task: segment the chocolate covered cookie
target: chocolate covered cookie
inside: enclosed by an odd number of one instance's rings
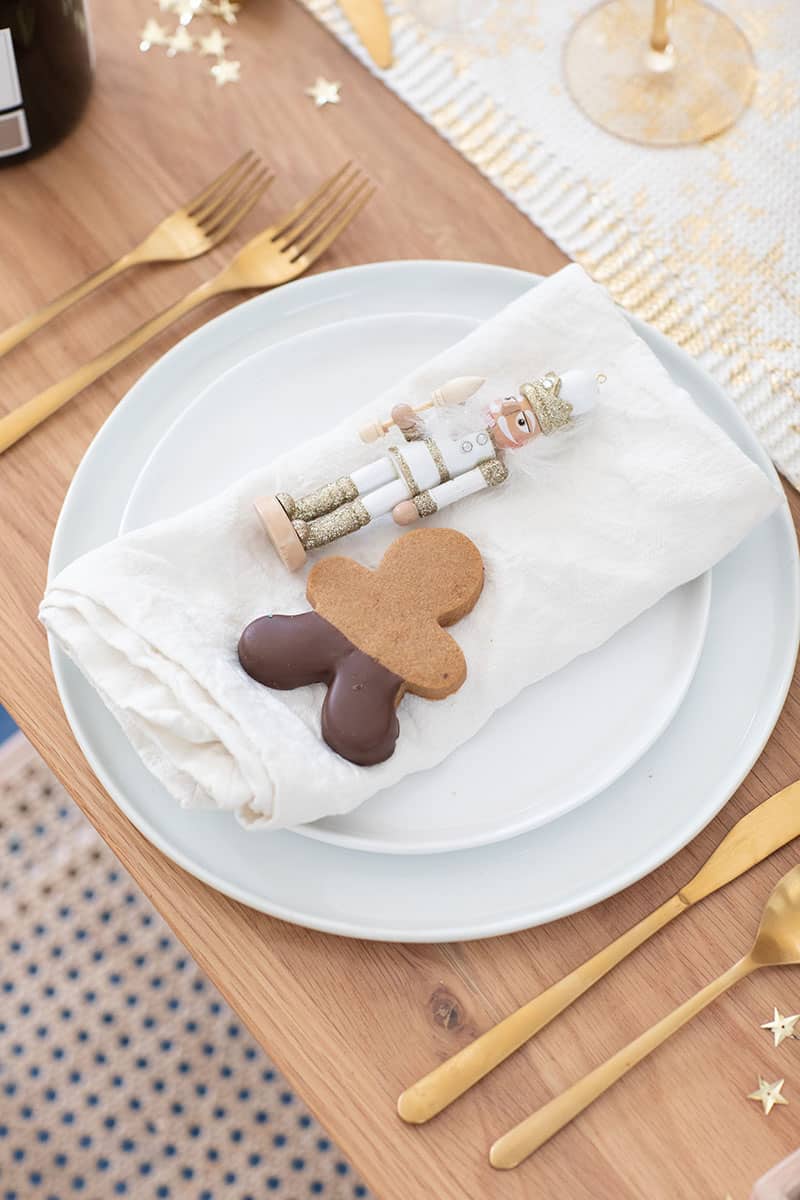
[[[374,572],[345,557],[325,558],[310,571],[306,592],[313,611],[290,616],[264,616],[250,623],[240,637],[238,652],[244,671],[269,688],[288,689],[322,681],[328,685],[321,716],[323,738],[332,749],[356,765],[374,765],[392,756],[399,732],[396,709],[406,691],[430,699],[441,699],[459,689],[468,672],[461,649],[445,629],[472,610],[483,587],[483,564],[478,550],[468,538],[454,531],[436,528],[410,532],[393,543]]]

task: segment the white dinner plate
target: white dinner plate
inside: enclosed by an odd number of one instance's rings
[[[707,636],[684,702],[663,735],[616,783],[572,812],[527,834],[480,848],[433,856],[367,854],[283,832],[265,836],[244,832],[227,814],[181,811],[147,771],[96,694],[56,645],[50,647],[57,684],[70,724],[93,769],[118,804],[149,839],[186,870],[238,900],[279,917],[337,934],[397,941],[444,941],[495,935],[548,921],[588,906],[630,884],[666,860],[708,823],[747,774],[775,724],[791,679],[798,638],[798,549],[787,505],[783,505],[714,570]],[[486,320],[536,281],[528,273],[475,264],[409,262],[378,264],[312,277],[243,304],[195,332],[162,358],[123,399],[90,446],[68,492],[53,541],[50,576],[80,554],[114,537],[135,483],[154,448],[179,414],[216,378],[251,355],[301,332],[361,316],[417,312]],[[732,404],[702,370],[664,338],[633,321],[673,375],[770,477],[777,478],[768,460]]]
[[[560,816],[613,783],[659,737],[683,700],[701,653],[709,608],[710,573],[670,593],[599,649],[528,689],[494,716],[480,732],[433,770],[413,774],[346,815],[328,818],[298,831],[350,848],[383,853],[425,853],[464,849],[518,835]],[[413,368],[470,333],[475,319],[429,313],[363,317],[318,327],[258,352],[213,381],[161,439],[136,482],[121,524],[121,533],[179,513],[207,499],[278,454],[333,425]],[[504,763],[504,787],[499,793],[494,786],[497,762]],[[357,535],[340,552],[358,554]],[[533,775],[524,769],[531,758],[537,765]]]

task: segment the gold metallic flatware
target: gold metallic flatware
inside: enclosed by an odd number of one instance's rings
[[[378,67],[385,70],[391,67],[393,63],[390,23],[382,0],[339,0],[340,5],[359,38]]]
[[[692,880],[652,913],[576,969],[475,1040],[405,1091],[398,1100],[398,1114],[409,1123],[422,1123],[435,1116],[528,1041],[589,988],[661,928],[692,906],[745,872],[800,835],[800,782],[796,782],[769,798],[736,823]]]
[[[50,387],[0,420],[0,454],[24,436],[86,387],[119,363],[176,320],[213,297],[232,291],[267,289],[295,279],[311,267],[350,223],[371,197],[375,189],[357,168],[348,163],[309,196],[298,203],[274,224],[252,239],[217,276],[199,286],[163,312],[148,321],[62,381]]]
[[[188,260],[203,255],[222,242],[248,213],[268,185],[269,177],[254,152],[248,151],[201,192],[159,223],[140,244],[114,262],[92,275],[34,313],[22,319],[0,334],[0,357],[67,308],[118,275],[134,266],[150,263]]]
[[[606,1061],[496,1141],[490,1151],[490,1164],[499,1169],[513,1168],[535,1151],[638,1063],[730,987],[762,966],[800,965],[800,867],[795,867],[780,880],[767,901],[755,941],[749,953],[720,976]]]

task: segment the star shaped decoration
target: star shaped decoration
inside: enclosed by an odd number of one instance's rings
[[[199,37],[200,54],[207,56],[222,57],[231,39],[225,37],[220,29],[216,28],[210,34]]]
[[[179,25],[173,34],[167,38],[167,53],[171,58],[180,53],[188,53],[193,49],[194,43],[194,39],[188,32],[184,25]]]
[[[796,1037],[795,1028],[800,1019],[800,1013],[783,1017],[775,1007],[773,1020],[761,1025],[762,1029],[770,1030],[773,1034],[775,1048],[785,1039]]]
[[[236,15],[241,5],[232,1],[234,0],[218,0],[218,2],[211,5],[210,10],[214,15],[222,19],[228,24],[235,24],[237,20]]]
[[[210,72],[215,79],[218,86],[223,86],[228,83],[233,82],[238,82],[240,78],[240,62],[236,60],[222,59],[212,66]]]
[[[167,28],[155,20],[151,18],[146,22],[145,26],[140,35],[140,42],[139,47],[141,51],[146,52],[153,46],[165,45],[167,42]]]
[[[785,1080],[783,1079],[770,1083],[759,1076],[759,1085],[757,1090],[748,1094],[747,1098],[762,1103],[764,1114],[769,1115],[775,1105],[785,1105],[789,1103],[781,1093]]]
[[[337,81],[330,81],[322,77],[318,77],[313,85],[305,90],[305,94],[312,98],[318,108],[322,107],[328,104],[340,104],[340,95],[341,83]]]
[[[194,17],[204,9],[205,5],[205,0],[173,0],[173,11],[178,14],[181,25],[186,26],[190,24]]]

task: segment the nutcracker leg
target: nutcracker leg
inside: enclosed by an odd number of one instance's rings
[[[278,493],[275,497],[285,510],[291,520],[309,521],[325,514],[356,498],[360,491],[350,476],[344,476],[332,482],[322,486],[306,496],[296,499],[287,493]]]
[[[397,502],[409,498],[409,490],[404,481],[395,477],[388,483],[335,509],[311,521],[293,520],[293,527],[306,550],[316,549],[361,528],[375,518],[389,513]]]
[[[395,477],[392,481],[363,497],[363,504],[371,519],[386,515],[401,501],[409,499],[411,494],[407,485],[403,479]]]
[[[335,510],[360,496],[372,491],[393,479],[396,473],[390,458],[385,457],[356,470],[349,476],[343,476],[332,482],[324,485],[303,497],[296,498],[285,492],[277,493],[275,498],[285,510],[290,519],[308,522]]]
[[[385,456],[298,499],[286,493],[257,498],[255,506],[264,527],[278,555],[289,570],[298,570],[306,560],[306,551],[321,547],[364,526],[374,517],[390,511],[395,500],[409,495],[405,484],[398,480],[394,462]],[[403,494],[391,502],[391,498],[398,489]]]
[[[339,538],[356,531],[369,523],[371,517],[361,499],[355,499],[334,510],[310,521],[294,520],[292,524],[295,533],[305,551],[317,549]]]

